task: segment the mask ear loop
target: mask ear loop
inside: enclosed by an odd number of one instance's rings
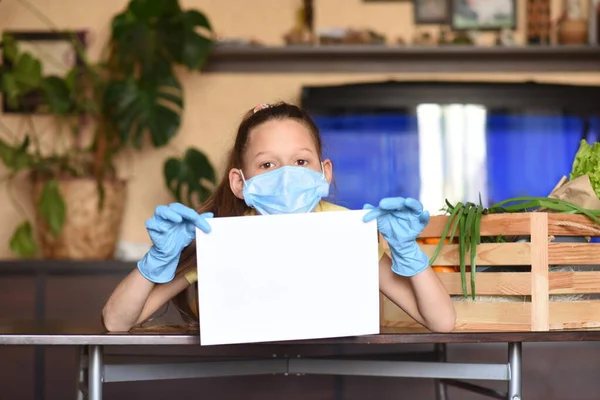
[[[325,180],[324,168],[324,164],[323,161],[321,161],[322,175],[322,176]]]
[[[240,173],[245,187],[247,187],[247,183],[244,176],[243,171],[240,169],[238,169]]]
[[[240,172],[245,188],[246,186],[247,188],[247,181],[246,181],[242,170],[240,169],[237,170]],[[250,208],[255,209],[255,207],[254,206],[250,206]]]

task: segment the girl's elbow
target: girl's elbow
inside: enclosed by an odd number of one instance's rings
[[[434,333],[449,333],[453,332],[456,326],[456,314],[454,311],[449,315],[439,319],[428,328]]]
[[[101,317],[101,321],[103,326],[106,331],[110,333],[119,332],[127,332],[132,328],[126,324],[106,307],[102,311]]]
[[[434,333],[450,333],[454,331],[456,324],[456,322],[452,320],[449,320],[444,322],[436,324],[436,325],[432,327],[431,331]]]

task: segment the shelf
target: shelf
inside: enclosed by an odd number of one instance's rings
[[[600,72],[600,47],[577,46],[487,47],[461,46],[424,47],[401,46],[330,45],[326,46],[290,46],[278,47],[246,46],[216,46],[205,68],[205,72],[250,73],[398,73],[494,72]]]
[[[83,275],[106,274],[125,274],[133,270],[136,266],[135,261],[105,260],[50,260],[33,259],[29,260],[0,260],[0,276],[5,275],[39,274],[60,275]]]

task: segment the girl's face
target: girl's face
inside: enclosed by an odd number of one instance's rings
[[[295,166],[308,168],[321,173],[321,161],[323,161],[323,171],[328,182],[332,180],[332,164],[330,160],[320,160],[317,150],[310,131],[301,123],[292,119],[284,119],[282,120],[271,120],[260,125],[251,130],[249,134],[249,140],[243,158],[242,172],[246,180],[260,174],[265,173],[284,166]],[[237,198],[243,199],[243,180],[239,170],[235,168],[229,172],[230,187]]]

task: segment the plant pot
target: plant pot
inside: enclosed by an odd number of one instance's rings
[[[582,19],[583,20],[566,20],[562,22],[559,26],[558,31],[558,40],[560,44],[565,45],[582,45],[587,44],[588,36],[588,30],[587,21]]]
[[[118,180],[107,180],[102,183],[104,188],[104,201],[103,208],[99,209],[100,195],[97,182],[90,178],[67,178],[58,180],[58,186],[66,207],[64,224],[60,234],[55,236],[41,214],[38,206],[46,180],[34,180],[32,187],[32,194],[35,212],[36,232],[43,258],[48,259],[94,260],[113,259],[120,233],[126,198],[126,182]]]

